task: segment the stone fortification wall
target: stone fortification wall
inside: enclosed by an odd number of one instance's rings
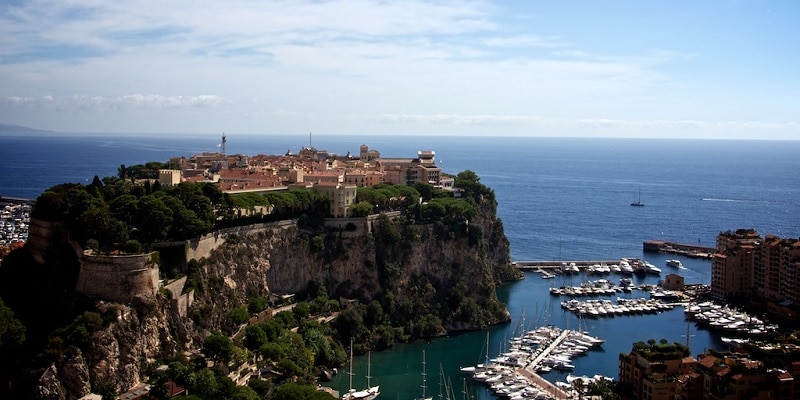
[[[180,317],[186,317],[188,313],[188,310],[194,302],[194,291],[191,290],[186,293],[182,293],[187,279],[185,276],[163,286],[171,293],[171,305]]]
[[[283,229],[296,226],[297,220],[287,220],[268,223],[256,224],[238,227],[234,227],[216,231],[202,236],[198,239],[190,240],[186,256],[186,260],[206,258],[210,255],[210,253],[224,243],[228,235],[232,234],[241,235],[245,235],[251,233],[256,233],[274,229]]]
[[[81,267],[76,287],[76,291],[89,297],[129,304],[138,299],[147,301],[155,299],[158,288],[159,267],[157,261],[157,252],[146,254],[136,255],[106,256],[84,255],[81,259]]]

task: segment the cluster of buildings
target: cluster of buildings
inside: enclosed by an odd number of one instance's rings
[[[791,355],[799,353],[795,345],[764,345],[752,347],[761,354],[752,354],[740,347],[727,352],[708,352],[695,358],[686,354],[685,347],[672,345],[663,346],[658,344],[648,345],[634,345],[631,352],[619,355],[619,382],[630,390],[629,396],[636,399],[655,400],[692,400],[696,399],[713,400],[758,399],[794,399],[800,397],[800,361],[791,361]],[[755,358],[762,357],[767,353],[774,357],[785,360],[780,367],[766,367],[765,362]],[[676,347],[685,351],[675,351]]]
[[[381,183],[392,184],[412,184],[418,180],[446,190],[452,190],[454,182],[453,178],[442,175],[440,167],[435,164],[435,151],[419,151],[416,158],[383,158],[377,150],[362,144],[358,155],[348,154],[341,156],[311,147],[304,147],[296,155],[289,151],[282,155],[226,155],[224,151],[211,153],[207,152],[189,157],[177,157],[169,160],[170,169],[159,170],[159,184],[163,186],[177,185],[181,182],[214,182],[225,193],[235,194],[244,193],[261,193],[298,188],[308,188],[324,195],[331,199],[330,213],[332,217],[348,217],[350,205],[354,204],[358,187],[370,187]]]
[[[757,399],[800,399],[800,346],[794,342],[764,343],[738,338],[730,351],[722,352],[707,352],[695,358],[688,353],[688,345],[657,343],[636,343],[630,352],[619,356],[619,383],[628,389],[630,398],[652,400],[690,400],[694,399],[729,400],[746,398]],[[797,323],[800,309],[800,239],[780,238],[774,235],[762,236],[752,228],[719,233],[712,257],[711,295],[718,299],[748,304],[754,309],[789,323]]]
[[[0,260],[8,254],[13,249],[23,246],[27,240],[29,231],[31,205],[29,201],[11,201],[0,198]]]
[[[797,322],[800,309],[800,239],[788,239],[770,235],[762,237],[753,229],[741,229],[734,232],[730,231],[719,234],[716,240],[716,251],[712,259],[711,293],[718,298],[747,302],[755,308],[762,310],[774,318],[793,323]]]

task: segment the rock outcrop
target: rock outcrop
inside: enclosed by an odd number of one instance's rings
[[[487,200],[480,208],[479,216],[460,232],[445,230],[434,225],[412,225],[399,220],[378,222],[373,232],[355,236],[333,231],[323,235],[300,229],[296,226],[284,226],[238,234],[212,252],[203,265],[203,273],[209,289],[197,294],[194,306],[215,309],[207,324],[217,330],[221,326],[226,311],[246,303],[250,296],[304,292],[310,282],[322,283],[333,295],[369,301],[385,290],[398,299],[423,299],[432,304],[439,302],[455,287],[472,297],[482,309],[503,310],[480,320],[470,321],[468,315],[459,315],[459,308],[452,309],[452,315],[443,319],[447,331],[471,330],[506,321],[509,317],[495,295],[497,282],[519,278],[519,271],[511,266],[509,244],[504,234],[501,222],[496,218],[494,205]],[[468,228],[478,233],[470,236]]]
[[[389,292],[395,299],[442,310],[435,305],[450,301],[447,312],[441,315],[440,333],[480,328],[509,320],[508,312],[496,297],[495,288],[500,281],[519,278],[519,272],[511,265],[509,246],[501,223],[496,217],[494,199],[478,203],[478,216],[467,223],[416,225],[400,217],[393,219],[382,217],[371,231],[307,230],[285,222],[250,230],[241,229],[215,237],[213,249],[204,250],[209,256],[200,260],[200,287],[189,310],[189,315],[202,315],[204,320],[201,325],[175,311],[168,291],[163,290],[147,297],[135,296],[126,304],[97,302],[94,308],[106,320],[102,328],[92,332],[87,345],[63,356],[44,370],[35,393],[39,399],[66,399],[80,397],[99,386],[123,393],[140,382],[143,365],[193,347],[193,340],[200,340],[211,330],[222,330],[228,310],[245,305],[250,297],[274,294],[303,293],[311,281],[323,285],[333,297],[358,299],[364,303]]]

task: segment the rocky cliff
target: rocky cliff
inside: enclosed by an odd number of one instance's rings
[[[117,393],[122,393],[140,383],[142,369],[157,359],[174,356],[180,349],[172,327],[182,323],[170,316],[168,302],[161,298],[158,303],[142,304],[133,307],[116,303],[100,303],[96,305],[99,312],[112,321],[105,326],[92,332],[86,332],[87,338],[81,346],[70,346],[46,368],[41,375],[34,391],[34,396],[38,399],[59,400],[76,398],[101,390]]]
[[[273,294],[304,293],[311,282],[324,286],[332,298],[356,299],[364,303],[389,296],[398,304],[408,304],[400,313],[438,313],[440,324],[437,333],[476,329],[509,320],[508,312],[496,297],[495,288],[500,281],[520,278],[510,262],[509,244],[504,234],[502,224],[496,217],[494,200],[484,199],[477,204],[477,217],[463,223],[416,225],[402,217],[377,219],[370,230],[302,229],[295,224],[278,224],[221,236],[216,248],[200,261],[199,287],[188,318],[182,318],[170,306],[169,293],[162,291],[153,299],[136,299],[130,304],[95,302],[92,319],[84,315],[84,321],[102,317],[104,323],[85,330],[88,339],[78,346],[71,346],[44,369],[36,389],[36,397],[43,399],[64,399],[75,398],[104,387],[118,393],[129,389],[141,381],[140,373],[145,365],[193,347],[210,331],[224,330],[227,312],[246,304],[249,298]]]
[[[508,320],[504,306],[496,299],[495,288],[500,281],[520,278],[519,272],[511,266],[509,244],[504,234],[502,224],[496,217],[494,201],[486,200],[479,205],[479,215],[468,224],[456,226],[414,225],[402,218],[378,220],[371,232],[355,235],[330,230],[325,233],[302,230],[295,226],[276,228],[237,235],[215,250],[203,263],[202,273],[208,286],[197,295],[195,307],[215,310],[205,312],[212,320],[205,323],[212,328],[220,328],[226,311],[246,303],[249,297],[270,294],[303,293],[310,281],[325,286],[332,297],[361,299],[365,303],[388,291],[398,302],[406,299],[431,305],[441,303],[455,290],[472,299],[485,315],[471,319],[477,310],[462,310],[458,303],[449,308],[450,314],[441,316],[444,330],[453,331],[476,329]]]

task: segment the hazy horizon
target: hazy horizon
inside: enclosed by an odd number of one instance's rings
[[[248,134],[280,134],[309,131],[329,135],[418,135],[799,140],[800,53],[793,51],[800,33],[800,3],[792,1],[722,0],[657,3],[604,1],[590,2],[414,1],[395,3],[364,0],[341,1],[213,2],[114,2],[22,0],[0,6],[0,121],[44,130],[93,134],[241,132]]]

